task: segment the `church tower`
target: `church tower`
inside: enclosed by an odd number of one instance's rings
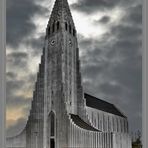
[[[56,0],[46,29],[45,46],[45,65],[44,63],[45,68],[44,77],[45,80],[44,89],[45,87],[44,98],[44,147],[47,148],[49,143],[54,143],[58,148],[58,143],[62,144],[62,140],[66,144],[65,140],[69,140],[67,139],[63,139],[63,135],[59,135],[65,133],[65,138],[66,138],[68,132],[66,129],[67,124],[66,121],[66,117],[69,114],[73,114],[78,115],[85,119],[86,116],[84,111],[85,109],[85,103],[83,97],[83,91],[81,83],[81,78],[79,58],[79,52],[77,40],[77,36],[75,26],[71,14],[67,0]],[[58,131],[55,135],[51,129],[56,129],[53,131]],[[54,126],[50,126],[53,124]],[[57,121],[54,120],[57,119]]]
[[[47,77],[46,75],[47,81],[47,92],[48,109],[50,110],[54,109],[59,101],[62,99],[64,100],[61,100],[65,103],[66,111],[69,113],[78,114],[79,110],[80,109],[82,105],[84,108],[83,90],[82,90],[80,69],[79,62],[79,55],[76,32],[75,26],[73,21],[67,0],[56,0],[53,10],[50,17],[46,31],[45,55],[46,55],[46,66],[47,73],[46,71]]]

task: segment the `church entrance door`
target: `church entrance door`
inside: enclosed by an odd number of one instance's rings
[[[55,148],[55,141],[52,137],[50,140],[50,148]]]

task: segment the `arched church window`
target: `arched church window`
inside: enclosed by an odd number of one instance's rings
[[[60,24],[58,20],[57,25],[57,32],[59,30]]]
[[[54,33],[55,29],[55,23],[53,23],[52,26],[52,33]]]
[[[65,23],[65,30],[67,31],[68,30],[68,26],[66,22]]]

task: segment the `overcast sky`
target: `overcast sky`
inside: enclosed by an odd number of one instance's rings
[[[141,125],[142,115],[141,111],[142,107],[142,59],[141,55],[142,47],[142,0],[69,0],[70,7],[78,34],[78,39],[80,54],[82,76],[83,78],[83,84],[85,92],[112,103],[114,104],[128,117],[129,121],[130,131],[141,130]],[[37,73],[44,41],[45,31],[47,24],[54,2],[54,0],[7,0],[7,129],[8,135],[16,135],[25,126],[28,115],[30,109],[32,94]]]

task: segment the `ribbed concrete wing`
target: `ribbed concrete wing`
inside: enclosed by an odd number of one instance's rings
[[[71,116],[72,121],[78,126],[83,129],[84,129],[92,131],[98,131],[99,133],[99,130],[86,123],[86,122],[81,119],[78,115],[70,114]],[[100,130],[100,132],[101,132],[101,131]]]

